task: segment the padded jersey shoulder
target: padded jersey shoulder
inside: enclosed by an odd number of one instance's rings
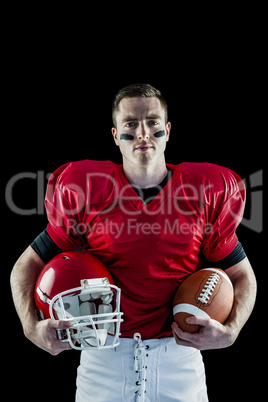
[[[70,199],[71,193],[79,193],[86,197],[91,199],[91,203],[104,201],[114,190],[116,182],[117,184],[118,168],[120,166],[110,161],[105,161],[83,160],[84,161],[69,162],[59,167],[50,177],[47,189],[47,198],[51,198],[51,197],[55,190],[59,191]]]
[[[70,162],[65,164],[61,166],[52,174],[53,180],[57,182],[57,186],[58,185],[62,187],[74,183],[78,184],[83,184],[86,178],[94,175],[98,176],[111,174],[117,167],[117,165],[110,161],[103,161],[85,160],[82,161]]]
[[[209,204],[215,204],[216,201],[224,202],[234,194],[240,192],[242,199],[245,200],[245,189],[243,181],[236,173],[229,169],[212,163],[193,163],[185,162],[178,165],[178,176],[180,181],[180,185],[184,186],[187,185],[191,190],[197,194],[203,193],[205,202]]]

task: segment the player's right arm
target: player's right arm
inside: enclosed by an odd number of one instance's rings
[[[40,272],[45,264],[30,245],[19,258],[13,268],[11,275],[11,289],[16,310],[21,321],[25,336],[37,346],[53,355],[57,355],[64,350],[71,349],[69,343],[63,343],[57,339],[57,333],[56,329],[64,329],[69,327],[72,325],[68,322],[57,320],[51,320],[51,319],[39,321],[35,308],[33,295],[36,281]]]
[[[22,324],[25,336],[29,339],[36,345],[54,355],[56,355],[62,351],[71,348],[68,342],[62,342],[57,339],[57,333],[56,329],[64,329],[70,327],[71,323],[59,320],[39,320],[35,310],[34,297],[34,291],[36,282],[40,272],[46,263],[56,255],[64,250],[74,250],[81,246],[81,241],[80,236],[73,236],[68,226],[70,221],[79,224],[80,215],[83,215],[83,210],[84,204],[77,195],[77,191],[80,187],[73,178],[75,177],[81,177],[81,171],[79,162],[74,173],[72,169],[72,164],[68,163],[58,168],[50,177],[47,188],[45,202],[47,215],[49,223],[47,229],[36,238],[32,244],[28,247],[15,264],[11,276],[11,285],[14,302],[16,309]],[[86,174],[82,175],[86,179]],[[79,194],[83,192],[83,188]]]

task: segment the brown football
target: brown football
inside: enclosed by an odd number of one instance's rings
[[[206,268],[196,272],[185,279],[179,287],[174,298],[173,305],[173,314],[175,320],[183,331],[192,333],[197,332],[201,327],[197,325],[190,325],[185,321],[187,317],[192,316],[207,318],[209,317],[223,324],[227,319],[232,309],[234,297],[234,293],[232,283],[227,274],[222,270],[218,268]]]

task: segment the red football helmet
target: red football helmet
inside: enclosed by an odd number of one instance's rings
[[[48,263],[42,270],[37,280],[34,295],[35,303],[41,319],[46,319],[50,318],[71,321],[72,327],[66,330],[58,330],[58,338],[63,342],[69,342],[74,349],[83,350],[95,347],[99,349],[116,347],[119,343],[120,327],[122,312],[120,312],[120,300],[121,290],[115,285],[111,276],[107,269],[98,259],[86,252],[73,251],[59,254]],[[108,334],[112,335],[107,342]]]

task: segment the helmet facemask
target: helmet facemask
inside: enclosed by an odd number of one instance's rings
[[[107,278],[98,278],[96,279],[85,279],[81,280],[81,286],[79,287],[67,290],[56,295],[51,300],[38,289],[40,298],[49,303],[49,312],[52,319],[66,320],[72,323],[71,328],[64,330],[57,330],[59,339],[63,342],[68,342],[75,350],[82,350],[96,348],[98,349],[111,348],[119,345],[120,327],[122,313],[120,311],[120,298],[121,290],[114,285],[110,284]],[[108,338],[108,334],[113,336]]]

